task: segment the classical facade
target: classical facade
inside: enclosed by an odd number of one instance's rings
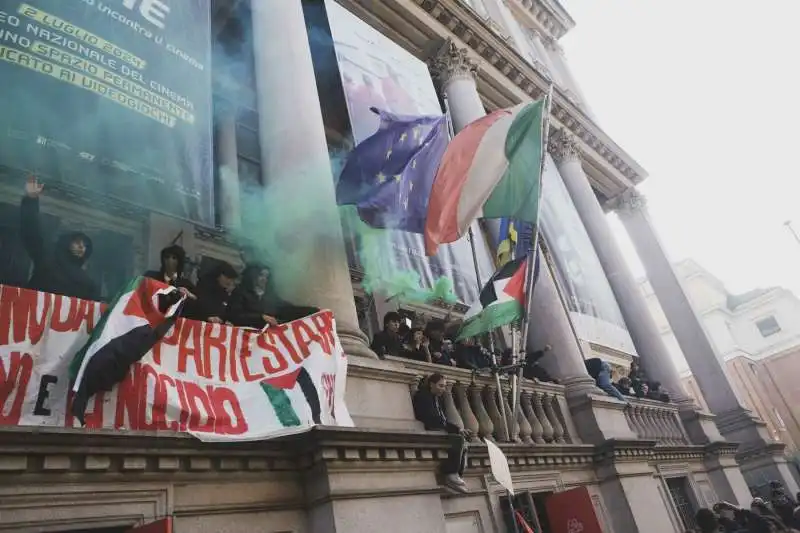
[[[787,467],[782,446],[769,439],[764,423],[742,405],[728,380],[649,219],[646,204],[634,187],[646,177],[644,170],[599,127],[574,82],[558,41],[575,23],[557,0],[342,0],[342,7],[428,65],[441,99],[446,101],[456,131],[492,110],[543,96],[555,81],[546,187],[564,194],[549,227],[543,227],[542,267],[531,306],[531,346],[551,345],[553,350],[543,363],[561,384],[523,383],[522,409],[506,434],[494,380],[456,369],[444,369],[452,385],[444,399],[448,420],[498,442],[508,458],[517,494],[515,503],[544,531],[564,531],[562,524],[549,524],[544,502],[551,493],[584,486],[603,530],[616,533],[683,531],[692,526],[694,510],[724,500],[748,504],[751,487],[766,479],[782,479],[792,493],[799,490]],[[410,396],[423,376],[442,367],[396,359],[378,360],[367,345],[375,308],[358,284],[362,273],[351,265],[338,223],[324,232],[304,234],[303,282],[286,286],[295,301],[332,309],[349,361],[347,400],[356,428],[319,427],[307,434],[264,442],[210,445],[182,435],[19,427],[0,427],[0,531],[117,531],[172,515],[176,532],[356,532],[379,531],[470,532],[511,531],[504,491],[491,476],[486,446],[474,442],[466,472],[467,494],[445,491],[436,470],[448,447],[441,435],[424,432],[414,419]],[[238,229],[260,221],[242,191],[292,189],[312,193],[315,219],[337,219],[331,149],[348,144],[340,126],[342,110],[330,107],[312,51],[318,41],[309,38],[309,18],[323,3],[297,0],[214,0],[213,39],[240,61],[214,72],[218,228],[205,227],[122,202],[103,202],[66,186],[54,186],[42,209],[56,223],[85,230],[107,245],[106,269],[97,272],[108,287],[156,262],[161,247],[180,242],[199,266],[211,257],[242,264]],[[700,409],[682,391],[680,378],[643,295],[616,245],[605,218],[607,210],[617,210],[631,236],[679,344],[704,392],[709,410]],[[602,394],[587,374],[583,359],[596,356],[627,364],[637,356],[646,372],[674,394],[672,404],[634,400],[628,406]],[[557,222],[568,217],[592,264],[580,271],[568,260],[569,242]],[[19,197],[19,172],[3,166],[0,200],[6,213],[13,213]],[[406,309],[442,316],[465,308],[430,304]],[[578,274],[597,273],[590,283]]]
[[[791,291],[780,287],[756,289],[740,294],[731,294],[718,278],[691,259],[675,263],[674,267],[717,352],[724,362],[724,369],[743,404],[765,421],[771,436],[776,440],[785,443],[789,452],[796,454],[800,440],[800,428],[797,423],[799,397],[792,377],[800,366],[800,301]],[[684,356],[650,285],[646,280],[641,280],[640,285],[663,338],[679,368],[685,367]],[[701,389],[691,372],[684,372],[682,379],[686,390],[703,408],[708,407]]]

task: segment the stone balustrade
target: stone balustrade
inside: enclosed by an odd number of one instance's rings
[[[568,421],[570,416],[564,397],[563,385],[535,382],[523,379],[521,383],[521,405],[515,420],[507,426],[502,423],[503,417],[499,403],[496,380],[487,374],[476,375],[468,370],[395,358],[391,359],[403,362],[404,366],[419,371],[410,386],[412,396],[427,375],[437,372],[447,376],[448,386],[443,399],[445,414],[448,420],[459,427],[468,429],[481,438],[489,437],[497,442],[512,442],[532,444],[571,444],[576,442],[575,436],[570,434]],[[500,379],[509,412],[511,403],[511,381],[505,377]],[[510,435],[505,433],[508,426]]]
[[[631,398],[628,406],[625,411],[625,415],[630,427],[640,439],[656,441],[659,445],[683,445],[689,443],[679,415],[678,407],[671,404],[647,399]]]

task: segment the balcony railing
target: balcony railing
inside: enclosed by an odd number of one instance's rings
[[[625,415],[630,427],[640,439],[651,440],[663,445],[681,445],[688,444],[688,439],[680,419],[678,408],[674,405],[657,401],[637,398],[631,400],[625,411]]]
[[[402,362],[408,368],[416,370],[420,373],[410,385],[412,395],[416,392],[422,380],[431,373],[438,372],[446,376],[449,385],[442,401],[448,421],[461,428],[465,428],[482,438],[488,437],[498,442],[517,442],[531,444],[573,444],[576,437],[570,434],[568,421],[570,416],[564,397],[563,385],[537,383],[523,379],[521,385],[521,407],[515,420],[508,425],[510,435],[506,434],[497,393],[497,385],[494,378],[486,375],[474,375],[468,370],[406,360],[391,358]],[[510,416],[511,394],[510,380],[502,377],[501,384]]]

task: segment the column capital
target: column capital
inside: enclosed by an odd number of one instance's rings
[[[429,61],[429,68],[433,76],[443,85],[458,79],[468,79],[475,80],[478,69],[478,63],[469,56],[467,48],[459,48],[449,37],[438,51]]]
[[[614,211],[620,216],[630,216],[640,212],[646,208],[647,204],[646,196],[635,188],[632,187],[627,189],[619,195],[611,199],[608,203],[609,208]]]
[[[559,129],[552,132],[549,137],[547,147],[550,154],[557,164],[580,160],[580,153],[577,142],[574,136],[563,129]]]

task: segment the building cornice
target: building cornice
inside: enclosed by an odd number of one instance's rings
[[[550,81],[544,73],[538,71],[513,48],[508,37],[498,34],[477,14],[459,0],[385,0],[380,3],[364,0],[341,0],[342,5],[417,57],[426,60],[437,51],[445,39],[450,38],[459,46],[466,47],[474,60],[480,58],[477,83],[480,94],[489,110],[512,106],[530,98],[541,98],[547,91]],[[595,187],[604,197],[610,198],[646,178],[646,171],[612,140],[591,118],[572,102],[561,88],[555,86],[551,118],[551,125],[556,128],[566,128],[576,139],[580,147],[583,162]]]
[[[522,16],[528,22],[527,26],[535,28],[551,39],[558,40],[575,26],[575,22],[563,7],[555,0],[503,0],[506,5],[515,13]]]

